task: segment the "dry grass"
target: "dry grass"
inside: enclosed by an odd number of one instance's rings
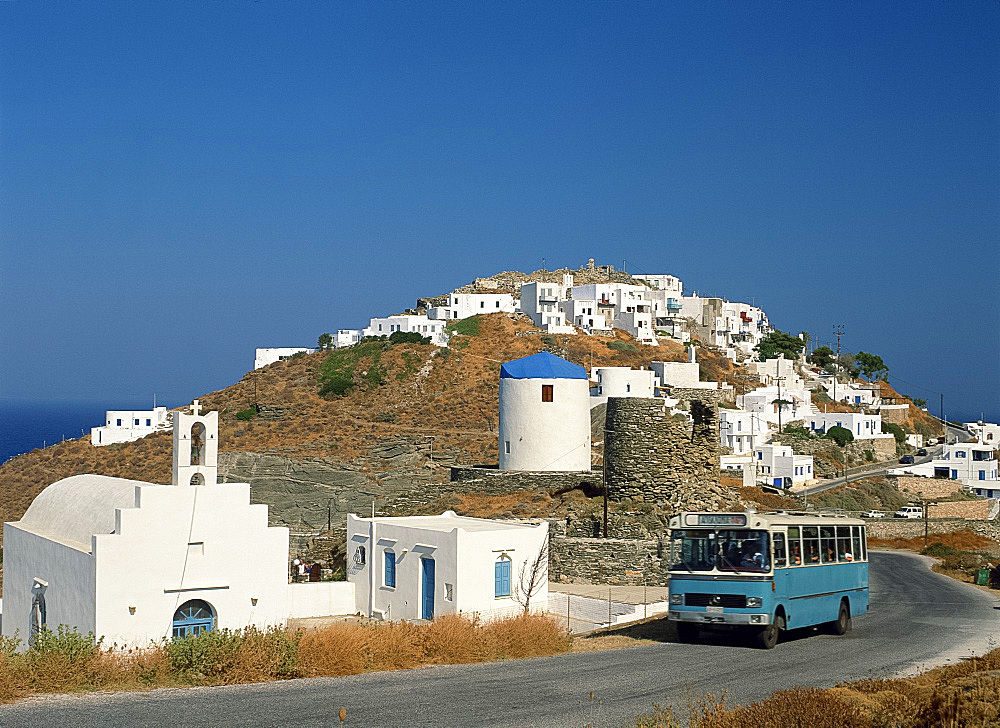
[[[316,676],[341,676],[375,671],[407,669],[425,665],[460,664],[560,654],[571,650],[572,639],[553,619],[539,615],[520,615],[481,623],[461,616],[447,616],[426,624],[341,622],[309,632],[274,629],[212,632],[135,651],[100,647],[92,638],[72,632],[49,636],[43,645],[18,654],[9,640],[0,644],[0,702],[10,702],[32,694],[100,690],[132,690],[171,686],[237,684]]]
[[[765,700],[743,706],[728,706],[725,699],[709,694],[690,707],[688,725],[692,728],[744,728],[748,726],[767,726],[772,728],[957,728],[964,726],[1000,727],[1000,650],[995,650],[980,658],[974,658],[952,666],[938,668],[913,678],[894,680],[865,680],[839,685],[831,689],[797,688],[777,692]],[[678,728],[682,725],[670,706],[655,705],[652,712],[637,718],[635,725],[642,728]]]

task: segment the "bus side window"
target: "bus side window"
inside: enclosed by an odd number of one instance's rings
[[[787,566],[787,560],[785,544],[785,534],[778,532],[772,533],[774,548],[774,555],[775,567],[783,567]]]
[[[837,548],[839,561],[844,562],[849,562],[855,559],[851,544],[851,526],[837,526]]]
[[[868,559],[867,547],[866,528],[865,526],[861,526],[861,534],[862,556],[863,560],[867,561]]]
[[[800,529],[796,526],[788,526],[789,561],[792,566],[800,566],[803,564],[802,555],[802,550],[800,536]]]
[[[820,550],[819,527],[802,527],[803,537],[803,549],[804,563],[809,564],[818,564],[820,560]]]
[[[820,526],[821,546],[822,563],[833,563],[837,561],[836,527],[832,526]]]
[[[863,552],[861,546],[861,528],[858,526],[852,526],[852,536],[853,552],[855,560],[863,560]]]

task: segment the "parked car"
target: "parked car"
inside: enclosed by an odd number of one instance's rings
[[[899,464],[910,464],[914,463],[914,456],[910,455],[905,455],[899,458]]]
[[[925,448],[921,448],[916,451],[916,455],[919,456],[926,456],[928,453],[926,449]]]
[[[885,517],[885,513],[881,511],[877,510],[871,510],[862,514],[862,518],[881,518]]]
[[[894,515],[894,517],[901,518],[923,518],[923,509],[919,506],[904,506],[897,511]]]

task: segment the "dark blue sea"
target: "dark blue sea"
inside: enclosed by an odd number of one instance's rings
[[[89,433],[91,427],[103,425],[106,409],[149,409],[151,404],[139,405],[132,403],[113,404],[108,407],[102,403],[86,402],[0,400],[0,464],[16,455],[59,442],[64,439],[74,439]]]

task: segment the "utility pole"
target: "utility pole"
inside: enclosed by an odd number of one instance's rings
[[[834,382],[834,401],[837,401],[836,388],[840,367],[841,345],[841,338],[844,332],[844,328],[842,324],[838,324],[833,327],[834,336],[835,334],[837,341],[837,358],[835,363]]]
[[[778,425],[778,434],[780,435],[782,431],[782,421],[781,416],[782,404],[780,388],[781,383],[786,377],[776,377],[775,380],[777,383],[777,403]]]

